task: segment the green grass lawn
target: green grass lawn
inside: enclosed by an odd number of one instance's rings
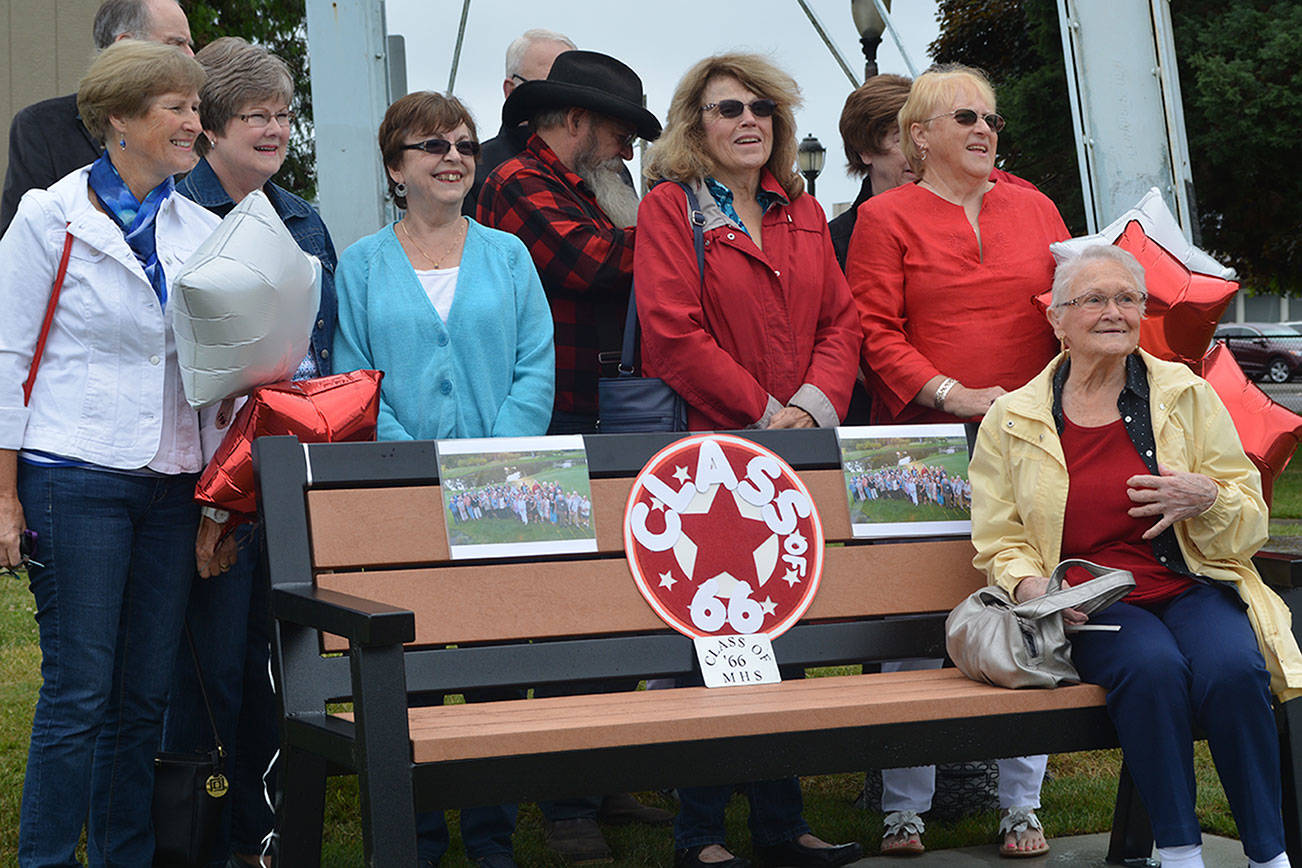
[[[32,713],[40,680],[33,602],[24,580],[0,575],[0,865],[16,864],[18,814]],[[1120,758],[1117,750],[1051,756],[1040,815],[1050,836],[1104,831],[1109,828]],[[863,812],[852,805],[863,779],[854,773],[805,779],[805,816],[817,834],[834,841],[859,840],[873,853],[881,832],[881,814]],[[335,779],[329,784],[323,865],[339,867],[361,865],[361,839],[357,811],[357,787],[354,779]],[[668,830],[625,827],[606,829],[618,866],[670,865],[673,860]],[[1235,827],[1205,744],[1198,744],[1195,755],[1199,790],[1199,817],[1204,830],[1234,837]],[[928,822],[926,842],[931,850],[993,842],[998,818],[991,812],[954,823]],[[525,866],[559,866],[564,863],[549,856],[542,846],[542,819],[534,804],[522,806],[515,839],[517,858]],[[1273,519],[1302,519],[1302,465],[1293,464],[1276,483]],[[742,855],[749,852],[744,799],[734,799],[728,811],[728,838]],[[456,821],[451,824],[453,845],[443,864],[452,868],[469,865],[461,849]],[[660,793],[642,794],[644,800],[672,810],[673,802]]]

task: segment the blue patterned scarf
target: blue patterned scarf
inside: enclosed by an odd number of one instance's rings
[[[106,150],[91,166],[89,177],[90,186],[112,219],[124,233],[125,239],[144,270],[162,306],[166,304],[167,295],[165,274],[156,252],[155,219],[162,203],[174,190],[173,178],[169,177],[148,193],[143,202],[138,202],[113,165]]]

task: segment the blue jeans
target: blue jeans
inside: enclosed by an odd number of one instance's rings
[[[1148,608],[1119,602],[1091,616],[1091,623],[1121,625],[1120,632],[1082,632],[1073,635],[1073,659],[1083,680],[1106,687],[1108,708],[1136,786],[1148,810],[1157,846],[1171,847],[1201,843],[1200,827],[1196,817],[1192,727],[1196,722],[1204,730],[1248,858],[1264,863],[1284,850],[1279,752],[1267,670],[1245,611],[1233,588],[1198,584],[1172,600]]]
[[[195,475],[149,477],[75,468],[38,467],[18,462],[18,491],[28,526],[39,533],[37,559],[46,566],[28,572],[36,604],[43,682],[35,709],[20,817],[19,864],[25,868],[77,865],[74,854],[83,825],[87,825],[89,865],[149,866],[154,848],[151,814],[154,756],[159,747],[163,713],[192,572],[198,509],[193,500]]]
[[[512,855],[512,834],[516,823],[517,806],[514,802],[500,805],[464,808],[460,812],[460,825],[463,844],[467,857],[473,861],[492,855]],[[418,859],[432,861],[436,866],[449,846],[449,835],[443,811],[417,812]]]
[[[269,585],[260,558],[261,530],[247,525],[235,531],[240,550],[235,564],[225,574],[205,579],[193,574],[186,618],[192,633],[217,729],[226,751],[225,770],[231,784],[220,832],[208,857],[213,868],[224,866],[230,853],[260,854],[263,839],[274,827],[274,815],[264,796],[263,777],[279,744],[278,711],[269,676],[270,638]],[[177,652],[163,732],[164,750],[191,753],[211,750],[215,742],[190,652],[182,639]]]
[[[760,845],[772,845],[795,839],[811,830],[801,816],[803,804],[799,781],[795,776],[781,779],[749,783],[742,785],[751,805],[748,821],[753,843]],[[725,808],[734,790],[733,784],[719,786],[679,788],[680,808],[674,820],[674,848],[679,850],[708,845],[725,843]]]

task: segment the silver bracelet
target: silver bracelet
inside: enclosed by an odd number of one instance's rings
[[[956,378],[948,377],[940,384],[934,395],[934,407],[938,410],[944,410],[944,402],[949,393],[959,382]]]

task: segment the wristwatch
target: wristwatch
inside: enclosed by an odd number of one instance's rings
[[[223,524],[227,522],[230,517],[231,512],[206,505],[201,508],[201,515],[218,524]]]

